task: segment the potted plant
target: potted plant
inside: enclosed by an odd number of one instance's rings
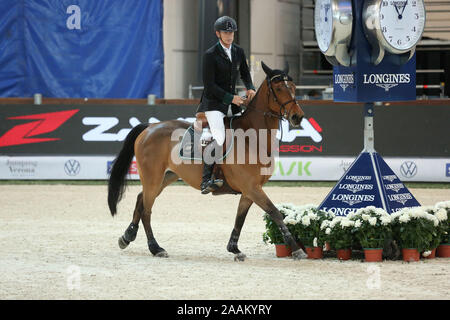
[[[391,217],[385,210],[371,206],[358,209],[357,211],[350,213],[347,217],[354,222],[353,229],[356,238],[364,250],[365,258],[365,262],[377,262],[382,261],[382,255],[384,242],[391,232]]]
[[[335,249],[337,253],[337,258],[340,260],[349,260],[351,256],[351,249],[353,241],[354,233],[354,222],[347,217],[336,216],[331,221],[327,220],[323,222],[321,228],[325,229],[325,233],[329,242],[331,247]]]
[[[263,218],[265,222],[265,226],[266,230],[263,234],[263,240],[265,244],[270,243],[275,245],[276,255],[278,257],[286,257],[292,255],[292,251],[290,247],[284,242],[283,236],[278,226],[272,219],[268,213],[264,213]],[[288,203],[286,204],[280,204],[276,206],[284,218],[289,215],[290,216],[294,213],[296,208],[293,204]]]
[[[323,256],[323,247],[327,238],[325,231],[326,230],[321,228],[324,221],[331,220],[334,216],[333,214],[320,210],[315,206],[306,206],[298,209],[294,218],[297,222],[294,226],[293,224],[292,232],[295,238],[300,240],[305,245],[307,254],[309,259],[321,259]]]
[[[448,218],[450,214],[450,201],[446,201],[444,202],[439,202],[435,204],[434,209],[434,214],[439,221],[438,231],[441,236],[441,240],[439,245],[437,248],[436,252],[439,257],[450,257],[450,240],[449,236],[450,232],[450,223]]]
[[[420,252],[429,250],[432,243],[433,237],[437,237],[437,227],[439,223],[438,219],[433,215],[427,212],[426,208],[422,207],[416,207],[414,208],[405,208],[393,214],[392,217],[394,220],[394,236],[399,242],[402,248],[403,260],[409,262],[414,261],[418,261],[420,257]]]
[[[444,237],[446,233],[446,229],[448,228],[447,221],[447,214],[446,209],[442,208],[437,208],[433,206],[425,207],[426,212],[435,216],[439,224],[436,226],[432,236],[432,238],[427,250],[422,252],[422,256],[427,259],[431,259],[435,258],[437,249],[442,242]]]

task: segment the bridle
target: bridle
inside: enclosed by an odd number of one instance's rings
[[[286,109],[287,105],[293,102],[298,105],[294,95],[293,99],[287,101],[283,103],[280,102],[275,92],[272,87],[272,82],[278,78],[280,78],[280,80],[285,82],[285,86],[289,91],[289,87],[286,83],[291,80],[287,75],[279,74],[272,77],[267,76],[266,80],[267,80],[269,90],[268,91],[268,99],[269,101],[271,92],[273,97],[274,102],[281,106],[278,114],[271,111],[262,111],[252,107],[248,106],[246,107],[256,111],[261,112],[265,115],[264,116],[274,117],[281,121],[282,119],[288,120],[288,113]]]

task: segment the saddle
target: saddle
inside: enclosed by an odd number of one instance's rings
[[[201,140],[204,135],[203,129],[210,128],[204,112],[198,112],[196,115],[196,119],[192,125],[187,128],[181,141],[179,155],[181,159],[193,161],[203,161],[202,156],[204,149],[212,140],[212,135],[210,135],[210,139]],[[239,194],[241,193],[232,189],[228,184],[222,170],[220,163],[216,163],[213,170],[212,179],[220,179],[224,181],[223,185],[218,189],[212,193],[213,195],[226,194]],[[224,144],[222,152],[223,156],[221,160],[224,160],[233,147],[233,137],[229,137],[228,133],[226,141]],[[233,118],[225,118],[225,128],[228,129],[232,128]]]

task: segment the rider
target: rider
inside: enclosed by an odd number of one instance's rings
[[[237,24],[233,18],[226,16],[222,16],[216,20],[214,27],[216,35],[219,41],[205,52],[203,58],[203,79],[204,89],[199,107],[197,112],[205,112],[206,117],[214,140],[208,145],[208,149],[212,150],[211,154],[214,158],[214,151],[216,146],[222,146],[225,140],[225,130],[223,118],[227,115],[237,114],[241,111],[239,106],[245,102],[240,96],[236,95],[235,89],[238,73],[239,72],[242,79],[247,90],[246,94],[249,101],[254,97],[256,93],[251,77],[245,55],[244,50],[240,47],[233,43],[234,39],[234,34],[237,30]],[[201,188],[202,195],[215,190],[217,186],[211,178],[215,162],[207,163],[209,161],[204,161]]]

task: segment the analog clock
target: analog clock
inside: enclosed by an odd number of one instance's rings
[[[319,49],[325,54],[330,51],[332,37],[333,25],[333,21],[332,10],[331,6],[332,0],[317,0],[315,7],[315,13],[314,17],[316,38],[318,43]]]
[[[335,65],[340,64],[348,66],[350,63],[350,58],[348,54],[348,47],[351,37],[353,18],[351,0],[316,0],[314,17],[315,27],[315,33],[319,48],[328,60],[331,63]]]
[[[419,41],[424,30],[426,14],[423,0],[369,0],[365,2],[363,13],[363,22],[366,35],[374,50],[373,55],[373,62],[376,64],[380,63],[384,56],[384,52],[387,51],[391,53],[404,55],[408,61],[415,51],[415,47]]]

